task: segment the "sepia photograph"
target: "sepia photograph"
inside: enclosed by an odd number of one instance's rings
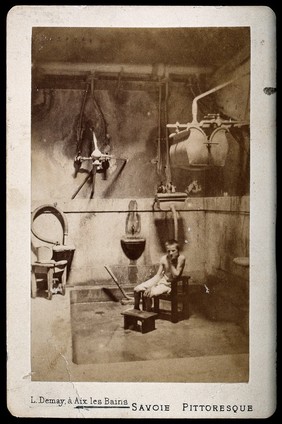
[[[249,387],[252,382],[252,340],[259,338],[257,324],[253,324],[250,306],[257,295],[253,286],[259,290],[259,314],[268,313],[275,289],[274,270],[266,257],[269,279],[264,304],[260,282],[254,269],[264,258],[251,250],[258,245],[252,224],[265,211],[252,208],[262,186],[256,174],[273,180],[262,172],[264,159],[269,172],[269,156],[260,156],[262,168],[258,170],[256,136],[269,121],[257,123],[256,84],[254,77],[253,21],[232,19],[232,9],[238,17],[244,15],[244,7],[202,8],[178,7],[175,11],[195,14],[195,18],[168,25],[171,7],[66,7],[23,7],[15,8],[11,16],[11,33],[15,34],[15,22],[25,15],[29,16],[28,59],[24,62],[29,82],[22,97],[26,100],[22,131],[29,144],[22,159],[28,161],[25,206],[24,272],[20,282],[24,299],[17,307],[26,313],[29,321],[24,330],[26,344],[23,356],[30,368],[22,378],[28,381],[26,408],[21,416],[55,417],[64,415],[75,417],[130,418],[265,417],[275,407],[274,385],[268,379],[274,375],[274,361],[266,373],[267,407],[261,412],[256,409],[253,396],[248,400]],[[163,8],[163,19],[140,24],[128,23],[136,10],[154,16]],[[273,112],[274,85],[266,84],[263,95],[271,102],[268,112]],[[271,21],[275,20],[269,8],[249,7]],[[230,15],[231,23],[223,17],[217,22],[208,18],[208,11]],[[206,385],[210,390],[197,399],[191,396],[190,389],[196,386],[203,391]],[[274,149],[274,127],[269,132],[270,157]],[[103,20],[106,10],[125,19],[111,21],[108,16]],[[266,336],[273,340],[274,330],[266,323]],[[272,212],[274,189],[265,213]],[[167,400],[170,390],[175,396],[174,405]],[[220,399],[214,396],[222,390],[229,392]],[[83,19],[87,8],[94,19]],[[69,19],[55,19],[65,11]],[[200,11],[205,17],[202,24],[197,18]],[[10,386],[18,379],[10,373]],[[273,308],[268,323],[274,325]],[[274,344],[270,344],[270,356],[273,360]],[[80,18],[77,25],[73,24],[76,13]],[[272,245],[270,224],[269,254]],[[260,48],[268,41],[262,38]]]
[[[32,378],[38,380],[67,380],[73,368],[78,381],[95,381],[96,375],[91,376],[91,364],[109,364],[124,362],[134,362],[131,373],[116,376],[105,367],[99,379],[113,381],[140,381],[231,382],[248,381],[249,240],[250,144],[250,28],[138,28],[48,28],[32,29],[31,180],[32,194],[31,242],[32,254]],[[210,366],[195,366],[187,373],[189,361],[206,357]],[[157,362],[167,360],[173,364],[173,372],[162,373]],[[149,361],[148,373],[139,373],[139,361]]]

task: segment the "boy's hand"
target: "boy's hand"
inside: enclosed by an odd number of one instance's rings
[[[167,256],[167,260],[169,265],[173,264],[174,266],[177,262],[177,259],[172,257],[174,256],[169,254]]]
[[[167,255],[167,259],[170,264],[172,260],[172,255],[168,254]]]
[[[150,295],[150,291],[152,291],[150,289],[146,289],[144,292],[144,296],[147,297]]]

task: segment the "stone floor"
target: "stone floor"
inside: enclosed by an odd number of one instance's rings
[[[124,381],[187,382],[247,382],[249,365],[248,344],[248,337],[237,324],[231,322],[213,321],[207,319],[191,307],[189,319],[173,324],[168,320],[156,319],[156,330],[145,334],[131,330],[124,330],[121,312],[133,306],[122,305],[118,302],[88,302],[70,303],[70,292],[74,289],[68,288],[65,297],[57,293],[50,302],[44,297],[31,298],[32,314],[32,380],[37,381],[103,381],[120,382]]]

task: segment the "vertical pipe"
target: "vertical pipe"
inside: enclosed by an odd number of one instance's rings
[[[233,79],[229,81],[211,89],[206,92],[203,93],[194,98],[192,104],[192,122],[194,123],[198,122],[197,119],[197,110],[198,112],[197,104],[198,100],[211,94],[221,89],[235,81],[235,79]]]
[[[157,170],[158,174],[161,174],[162,165],[161,150],[161,111],[162,93],[162,88],[161,83],[159,80],[159,84],[158,109],[158,143],[157,162]]]
[[[168,80],[166,80],[165,87],[165,130],[166,150],[166,182],[167,184],[170,183],[171,179],[170,158],[169,151],[169,141],[167,123],[168,125],[168,113],[167,109],[168,89]]]
[[[178,226],[177,213],[175,207],[175,206],[173,203],[170,207],[171,210],[173,215],[174,227],[174,239],[178,241]]]
[[[77,154],[78,152],[78,155],[81,150],[81,142],[83,130],[82,125],[83,118],[86,102],[89,89],[89,83],[87,83],[81,107],[78,124],[77,131]]]
[[[198,100],[211,94],[229,85],[238,79],[250,74],[248,72],[233,79],[231,80],[213,88],[199,95],[193,99],[192,106],[192,123],[197,123],[197,110],[198,112],[197,104]]]
[[[96,171],[97,166],[95,165],[93,165],[93,168],[91,172],[92,176],[92,187],[90,197],[90,199],[92,199],[94,195],[95,187]]]

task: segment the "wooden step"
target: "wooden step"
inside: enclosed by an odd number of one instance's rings
[[[128,329],[132,330],[139,331],[141,330],[142,334],[155,330],[155,320],[158,314],[151,312],[138,310],[136,309],[132,309],[121,312],[122,315],[124,315],[124,329]],[[141,323],[141,325],[138,324]]]
[[[146,319],[155,316],[159,315],[157,313],[145,311],[134,309],[131,309],[121,312],[122,315],[126,315],[136,317],[139,319]]]

